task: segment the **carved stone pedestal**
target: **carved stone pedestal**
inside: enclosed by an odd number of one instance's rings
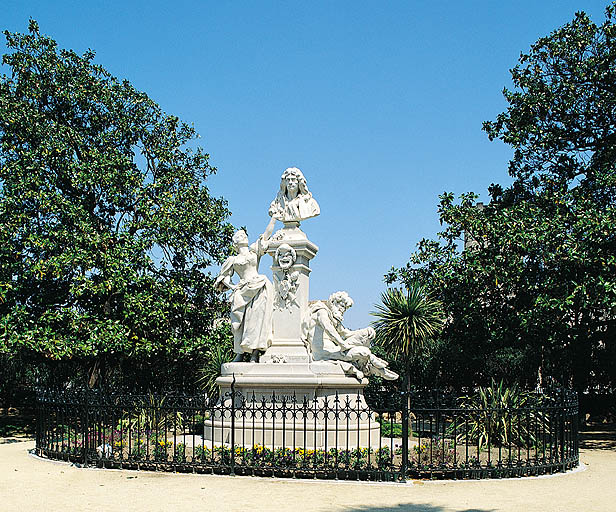
[[[302,317],[308,306],[309,298],[309,276],[311,271],[309,264],[318,251],[318,247],[307,238],[297,222],[287,222],[284,227],[273,235],[269,243],[268,253],[273,258],[272,270],[274,289],[274,305],[272,322],[273,326],[273,342],[259,361],[265,363],[309,363],[309,356],[306,348],[301,339],[301,327]],[[282,264],[276,256],[282,245],[282,250],[291,248],[288,265]]]
[[[328,450],[332,448],[347,450],[379,446],[380,425],[364,400],[363,390],[368,382],[366,378],[361,382],[354,378],[346,376],[337,363],[322,361],[310,363],[227,363],[222,366],[222,375],[217,381],[220,387],[221,401],[212,418],[205,422],[204,438],[213,444],[236,445],[250,447],[256,444],[277,448],[293,448]],[[230,394],[232,382],[235,393],[234,397]],[[235,415],[232,423],[232,409]],[[233,410],[230,404],[234,399]]]

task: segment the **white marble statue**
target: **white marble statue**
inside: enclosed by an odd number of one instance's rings
[[[292,167],[286,169],[283,173],[281,179],[280,189],[276,197],[270,206],[269,213],[270,216],[285,223],[292,222],[299,222],[312,217],[319,215],[320,209],[318,204],[308,189],[304,175],[298,168]]]
[[[224,414],[227,409],[219,408],[204,422],[203,439],[212,445],[233,444],[233,438],[250,447],[256,444],[283,446],[298,446],[310,436],[312,448],[323,450],[343,444],[371,449],[380,438],[380,424],[374,421],[363,395],[368,376],[378,376],[391,380],[399,377],[389,369],[387,363],[373,354],[370,347],[376,332],[371,328],[352,330],[343,327],[344,312],[354,303],[346,292],[336,292],[326,301],[309,302],[311,263],[319,249],[300,228],[300,221],[319,215],[319,206],[307,188],[305,178],[299,169],[289,168],[283,173],[278,194],[269,209],[270,222],[263,234],[250,246],[245,231],[238,231],[233,238],[237,253],[226,260],[215,283],[218,290],[231,290],[231,323],[234,339],[235,361],[221,364],[221,374],[216,381],[220,390],[220,403],[228,405],[237,401],[231,390],[250,401],[255,399],[271,405],[272,412],[278,409],[281,397],[293,397],[301,403],[332,404],[337,400],[359,410],[334,429],[328,428],[327,417],[316,417],[307,429],[290,429],[275,417],[262,418],[258,433],[253,427],[249,437],[241,421],[231,422]],[[271,256],[272,282],[259,273],[259,260],[265,254]],[[273,233],[277,219],[285,224],[278,232]],[[244,363],[245,358],[258,364]],[[239,408],[235,414],[245,414]]]
[[[353,305],[353,301],[346,292],[340,291],[332,294],[326,302],[318,301],[311,304],[302,322],[302,338],[311,353],[313,361],[337,361],[347,374],[353,375],[359,380],[368,375],[376,375],[388,380],[395,380],[399,375],[387,368],[387,362],[374,355],[370,349],[370,344],[375,335],[374,329],[370,327],[357,330],[349,330],[342,325],[343,316],[347,309]]]
[[[246,354],[250,354],[250,362],[257,362],[261,353],[267,349],[272,340],[272,317],[274,294],[272,285],[267,277],[258,273],[260,259],[267,251],[276,219],[272,217],[265,231],[254,244],[249,245],[246,233],[242,230],[237,231],[232,238],[237,254],[229,257],[224,263],[215,282],[215,287],[220,291],[232,290],[231,305],[231,323],[234,340],[234,351],[237,355],[233,362],[241,362]],[[231,280],[233,274],[237,274],[240,281],[234,285]]]

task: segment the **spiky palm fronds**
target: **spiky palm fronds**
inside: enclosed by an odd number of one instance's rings
[[[501,446],[512,443],[526,448],[537,447],[540,441],[537,434],[550,432],[550,419],[543,404],[543,396],[538,394],[521,390],[517,385],[506,386],[502,380],[497,383],[493,378],[489,386],[479,387],[473,395],[461,397],[459,421],[449,426],[448,433],[455,435],[459,441],[476,444],[480,449],[488,445]]]
[[[207,393],[208,396],[214,398],[218,396],[218,387],[215,380],[220,376],[222,364],[231,361],[233,357],[233,352],[229,346],[217,346],[212,349],[204,366],[199,371],[199,375],[197,383],[200,388]]]
[[[141,401],[130,417],[130,424],[142,431],[150,431],[156,433],[152,435],[164,435],[164,432],[174,428],[182,428],[184,418],[182,412],[174,410],[166,405],[166,396],[153,393],[150,391]]]
[[[400,289],[387,289],[381,296],[381,304],[376,305],[377,311],[372,313],[377,319],[373,324],[377,333],[376,342],[394,357],[401,357],[407,360],[421,351],[427,341],[433,338],[442,330],[445,320],[442,304],[439,300],[432,298],[421,285],[412,283],[405,291]]]

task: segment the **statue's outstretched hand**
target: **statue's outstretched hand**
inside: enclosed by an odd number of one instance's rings
[[[274,203],[272,203],[268,211],[269,216],[274,218],[278,220],[280,220],[281,214],[281,210],[278,204]]]

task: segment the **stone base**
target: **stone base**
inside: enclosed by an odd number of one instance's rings
[[[211,418],[204,423],[204,439],[213,443],[251,447],[256,444],[275,447],[328,450],[334,448],[345,450],[379,446],[380,426],[364,399],[363,390],[369,380],[346,376],[340,366],[333,362],[321,361],[309,363],[227,363],[222,366],[222,374],[217,380],[220,390],[221,399]],[[236,397],[230,394],[232,382]]]
[[[294,396],[298,404],[305,398],[310,401],[316,401],[320,406],[324,404],[325,400],[334,400],[337,395],[339,400],[349,398],[355,404],[359,397],[359,407],[367,408],[363,395],[363,389],[368,383],[366,377],[360,381],[354,377],[347,376],[339,365],[330,361],[317,361],[310,363],[226,363],[222,365],[221,376],[217,380],[220,390],[220,396],[223,397],[231,391],[231,385],[234,381],[234,391],[241,393],[247,400],[251,400],[253,395],[259,400],[264,399],[270,403],[272,395],[290,398]]]
[[[322,450],[327,451],[333,448],[340,450],[352,450],[371,447],[377,449],[383,444],[388,445],[379,441],[380,425],[372,415],[370,422],[366,421],[357,422],[356,418],[350,418],[347,426],[346,415],[344,421],[340,421],[337,430],[335,419],[331,418],[327,424],[322,421],[308,420],[305,429],[303,419],[296,419],[295,425],[290,417],[284,422],[279,418],[262,423],[260,419],[253,425],[251,420],[246,420],[243,426],[242,416],[237,413],[234,430],[231,427],[230,418],[220,418],[206,421],[204,425],[204,439],[208,446],[231,445],[251,448],[256,445],[262,445],[269,448],[286,448],[293,451],[297,449],[310,450]]]
[[[309,362],[310,358],[302,342],[287,342],[278,340],[276,345],[268,348],[260,358],[260,363],[273,363],[278,365],[287,363],[294,364],[300,363],[304,364]]]

